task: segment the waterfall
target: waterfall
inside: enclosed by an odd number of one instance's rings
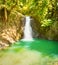
[[[32,35],[32,29],[30,25],[30,17],[28,16],[26,16],[26,21],[24,29],[24,35],[23,40],[26,41],[32,41],[33,40]]]

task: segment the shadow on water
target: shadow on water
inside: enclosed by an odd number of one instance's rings
[[[34,50],[42,53],[43,54],[54,55],[58,55],[58,41],[45,40],[41,39],[37,40],[39,39],[34,39],[34,41],[28,41],[30,42],[26,41],[19,41],[15,43],[12,47],[14,47],[14,50],[15,48],[17,52],[19,49],[25,48],[30,50]]]

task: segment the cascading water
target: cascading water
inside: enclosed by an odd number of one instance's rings
[[[32,35],[32,29],[30,25],[30,17],[28,16],[26,16],[26,21],[24,29],[24,35],[23,40],[26,41],[32,41],[33,40]]]

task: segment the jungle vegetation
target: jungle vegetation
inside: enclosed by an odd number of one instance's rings
[[[14,28],[16,34],[12,33],[8,33],[10,34],[10,38],[11,37],[15,40],[17,40],[21,38],[22,36],[22,25],[23,27],[22,22],[18,22],[21,21],[21,17],[26,16],[27,16],[27,15],[32,17],[35,21],[35,25],[34,23],[32,24],[35,31],[37,31],[38,36],[41,38],[43,38],[51,40],[58,40],[58,1],[56,0],[0,0],[0,33],[2,33],[2,32],[5,33],[5,35],[3,33],[2,35],[3,38],[3,34],[5,36],[8,34],[6,34],[5,29],[7,29],[7,31],[9,31],[8,27],[9,25],[9,28],[12,27]],[[3,29],[4,31],[2,31]],[[2,27],[2,30],[1,29]]]

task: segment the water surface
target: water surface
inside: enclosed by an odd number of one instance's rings
[[[19,41],[17,42],[7,49],[6,50],[0,51],[0,65],[58,65],[58,41],[54,41],[41,39],[34,39],[34,41]]]

